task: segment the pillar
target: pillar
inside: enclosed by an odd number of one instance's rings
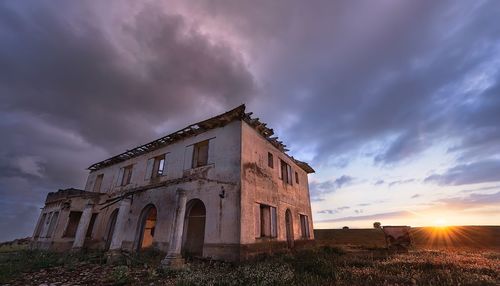
[[[184,227],[186,208],[186,202],[187,200],[186,191],[182,189],[178,189],[177,192],[176,205],[177,205],[175,214],[174,223],[171,231],[169,248],[166,256],[161,262],[164,267],[171,268],[179,268],[184,265],[184,261],[181,254],[182,238]]]
[[[131,204],[131,200],[128,198],[124,198],[120,203],[119,209],[112,238],[111,237],[111,242],[109,250],[110,252],[117,251],[121,249],[122,244],[125,234],[125,229],[127,221],[129,217],[130,208]]]
[[[82,248],[84,244],[86,236],[87,231],[91,220],[93,207],[93,203],[89,201],[85,207],[82,213],[77,229],[74,241],[72,248],[77,250]]]

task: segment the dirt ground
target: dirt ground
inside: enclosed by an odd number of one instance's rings
[[[0,253],[0,285],[147,285],[500,285],[500,250],[497,239],[492,240],[498,233],[499,227],[469,227],[450,230],[412,229],[414,245],[408,253],[390,253],[384,248],[385,242],[383,234],[378,229],[354,230],[316,230],[317,246],[307,250],[284,253],[272,256],[264,256],[254,261],[233,264],[208,260],[189,260],[184,269],[176,271],[160,269],[160,262],[165,254],[153,251],[136,254],[125,253],[122,262],[114,265],[107,264],[105,253],[99,252],[88,252],[59,254],[50,252],[24,250],[20,246],[5,248]]]

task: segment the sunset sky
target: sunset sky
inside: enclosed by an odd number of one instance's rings
[[[290,154],[311,164],[317,172],[309,178],[315,228],[372,227],[373,222],[417,226],[441,224],[464,225],[499,225],[500,218],[500,1],[384,1],[136,1],[23,1],[0,1],[0,191],[0,241],[31,235],[47,192],[69,187],[84,188],[88,165],[244,103],[248,110],[270,126],[291,150]]]

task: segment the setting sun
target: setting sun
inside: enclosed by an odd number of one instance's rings
[[[449,224],[447,224],[447,220],[442,218],[440,218],[434,221],[434,226],[441,227],[445,227]]]

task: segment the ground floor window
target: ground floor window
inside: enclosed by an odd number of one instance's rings
[[[71,211],[69,215],[69,218],[67,226],[65,232],[64,236],[67,237],[75,237],[78,226],[82,213],[83,212],[77,211]]]
[[[37,226],[37,228],[36,228],[34,237],[37,238],[40,236],[43,226],[44,226],[47,214],[45,214],[47,213],[43,214],[41,219],[40,220],[39,224]]]
[[[302,238],[309,238],[310,236],[309,228],[309,224],[308,217],[305,215],[300,214],[301,232]]]
[[[50,238],[53,234],[55,230],[56,225],[59,214],[59,212],[54,212],[51,217],[46,237]]]
[[[277,215],[276,208],[268,205],[256,203],[255,205],[255,209],[254,213],[255,217],[255,238],[268,237],[273,238],[277,237]]]
[[[93,213],[91,217],[91,218],[86,234],[86,238],[91,238],[91,237],[93,230],[96,219],[98,214],[97,213]]]

